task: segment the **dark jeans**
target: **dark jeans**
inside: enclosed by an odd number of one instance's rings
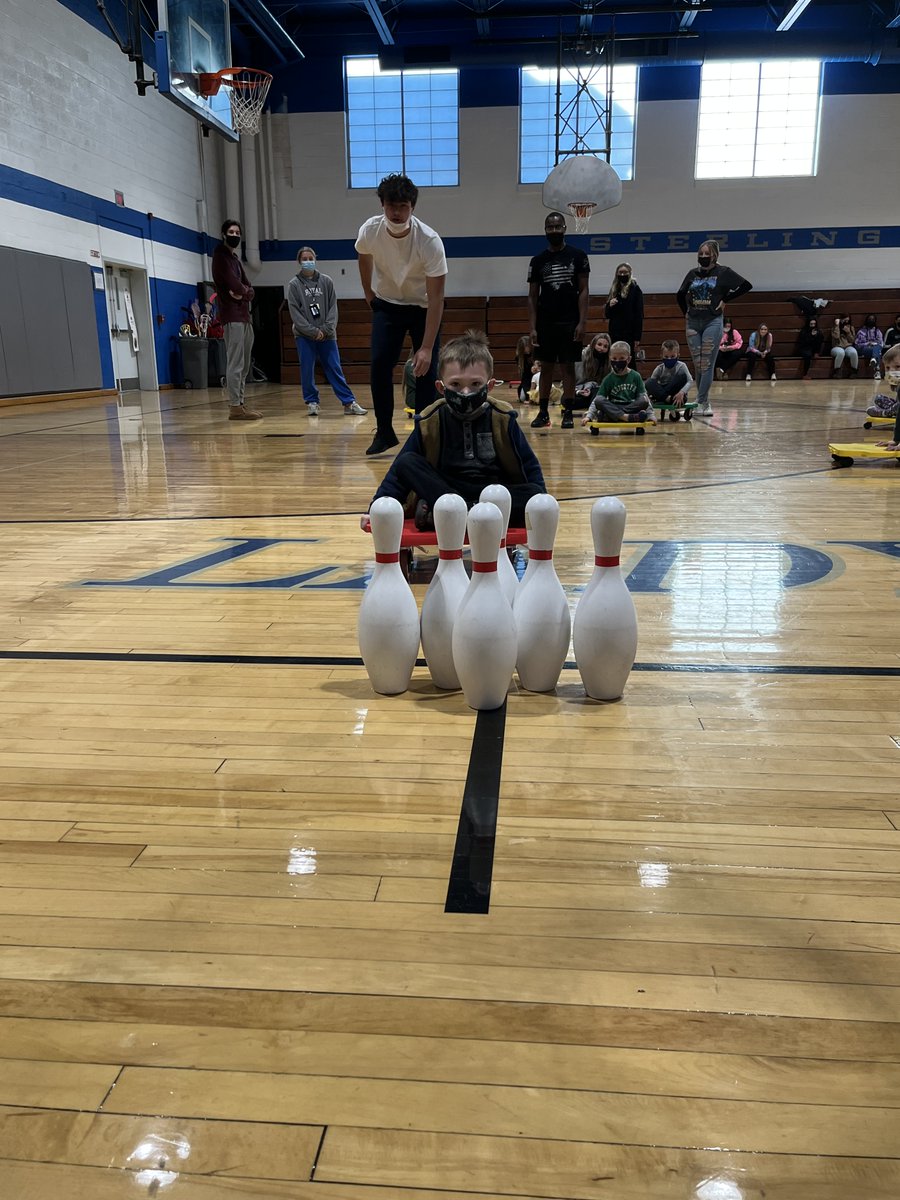
[[[664,404],[670,404],[675,396],[680,394],[684,389],[684,381],[672,380],[667,386],[654,379],[647,379],[645,386],[648,394],[652,400]]]
[[[469,507],[477,503],[484,487],[497,480],[486,477],[481,481],[459,481],[443,475],[438,471],[421,455],[408,451],[400,454],[394,461],[393,471],[404,485],[432,508],[440,496],[450,493],[461,494]],[[510,525],[514,527],[524,527],[524,512],[527,501],[533,496],[544,492],[540,485],[528,483],[514,484],[504,482],[512,497]]]
[[[726,374],[744,355],[745,351],[742,349],[720,350],[718,354],[716,363],[717,369]]]
[[[766,370],[770,375],[775,374],[775,359],[771,353],[761,354],[757,352],[750,353],[748,352],[746,356],[746,374],[752,377],[757,363],[761,361],[765,363]]]
[[[405,337],[409,333],[414,353],[421,347],[426,324],[427,310],[419,306],[393,304],[376,298],[372,302],[371,362],[370,379],[373,404],[378,434],[393,436],[393,422],[394,399],[393,372],[399,359]],[[439,336],[435,342],[430,367],[427,374],[417,379],[415,408],[419,413],[435,399],[435,385],[439,347]]]
[[[807,350],[798,352],[802,361],[801,378],[806,377],[810,369],[813,355],[811,351]]]

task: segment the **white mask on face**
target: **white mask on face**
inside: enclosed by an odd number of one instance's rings
[[[411,222],[411,218],[409,218],[404,222],[395,222],[385,217],[386,224],[390,232],[395,235],[400,235],[404,233],[410,228]]]

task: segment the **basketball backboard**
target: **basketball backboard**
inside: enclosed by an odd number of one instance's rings
[[[202,73],[213,73],[232,65],[228,0],[158,0],[158,31],[155,36],[157,84],[159,92],[232,141],[238,138],[233,125],[228,88],[223,88],[214,96],[205,97],[200,94],[198,76]]]
[[[542,190],[542,203],[546,208],[576,216],[576,208],[584,206],[588,208],[588,215],[615,207],[622,201],[622,182],[615,170],[605,161],[587,153],[563,159],[548,175]]]

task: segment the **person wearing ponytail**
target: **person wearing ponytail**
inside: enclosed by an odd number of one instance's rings
[[[642,290],[635,281],[631,264],[623,262],[618,265],[616,269],[605,308],[605,316],[607,320],[610,342],[625,341],[631,346],[635,361],[640,361],[644,356],[639,353],[643,330],[644,303]]]
[[[250,372],[254,334],[250,312],[255,292],[246,275],[241,260],[242,227],[237,219],[227,218],[221,226],[222,240],[212,254],[212,274],[217,290],[218,315],[222,325],[226,352],[226,385],[229,402],[229,420],[258,420],[262,414],[244,405],[245,383]]]
[[[713,240],[705,240],[698,249],[697,266],[687,273],[678,291],[676,299],[686,319],[686,338],[691,351],[697,377],[697,400],[696,415],[713,416],[708,398],[723,332],[723,319],[725,305],[750,291],[753,285],[730,268],[719,265],[719,243]]]

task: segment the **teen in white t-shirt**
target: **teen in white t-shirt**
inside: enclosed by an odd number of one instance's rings
[[[363,292],[373,311],[370,380],[377,427],[368,455],[381,453],[399,443],[393,428],[393,372],[408,332],[413,345],[413,369],[417,380],[416,411],[420,411],[434,400],[440,325],[443,310],[447,263],[440,235],[412,215],[419,191],[407,176],[396,174],[385,177],[376,190],[384,212],[366,221],[361,227],[355,244]]]

